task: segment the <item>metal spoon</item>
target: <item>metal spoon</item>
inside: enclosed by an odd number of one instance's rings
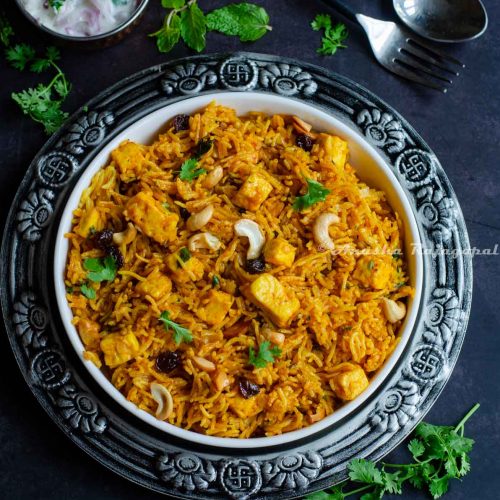
[[[481,0],[393,0],[393,4],[397,14],[404,23],[419,35],[434,41],[445,42],[461,42],[471,40],[480,36],[485,32],[488,24],[488,18],[487,13]]]

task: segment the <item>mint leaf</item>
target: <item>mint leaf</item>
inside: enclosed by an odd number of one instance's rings
[[[174,14],[170,19],[170,24],[168,25],[165,24],[160,30],[150,35],[156,37],[156,41],[158,50],[163,53],[169,52],[178,42],[180,38],[181,30],[181,19],[178,14]]]
[[[162,0],[161,3],[164,8],[180,9],[181,8],[185,5],[185,0]]]
[[[267,33],[267,31],[272,29],[269,25],[269,16],[263,7],[244,2],[236,4],[230,4],[224,7],[214,10],[207,15],[207,28],[212,31],[217,31],[227,35],[238,36],[241,42],[257,40]]]
[[[206,21],[203,13],[196,3],[194,3],[181,13],[181,22],[180,29],[181,35],[185,43],[192,49],[200,53],[205,48],[206,42],[205,38],[206,32]]]

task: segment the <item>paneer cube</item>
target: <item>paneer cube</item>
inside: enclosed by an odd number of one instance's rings
[[[146,163],[145,156],[144,158],[145,147],[130,141],[123,142],[111,153],[111,157],[115,164],[120,176],[120,179],[124,182],[129,182],[133,181],[139,177]]]
[[[135,288],[140,294],[144,296],[148,295],[152,297],[157,301],[169,294],[172,288],[172,284],[171,279],[156,269],[150,273],[145,280],[137,284]]]
[[[261,175],[257,173],[252,173],[245,181],[242,185],[234,198],[234,202],[236,205],[251,211],[256,211],[269,195],[273,189],[272,185]]]
[[[394,270],[391,264],[392,258],[391,256],[374,256],[366,255],[359,258],[353,275],[361,284],[372,289],[381,290],[387,287],[390,283],[393,276]]]
[[[242,287],[242,291],[248,299],[253,302],[264,311],[277,326],[284,327],[290,322],[300,309],[300,303],[292,290],[285,289],[278,279],[269,273],[264,273],[249,285]]]
[[[214,290],[210,290],[207,297],[208,303],[199,309],[197,313],[200,319],[210,325],[217,325],[223,322],[233,303],[234,299],[231,295],[222,291]]]
[[[204,263],[195,257],[191,256],[188,260],[184,261],[178,253],[168,255],[167,260],[167,265],[172,274],[173,280],[179,283],[186,283],[190,281],[198,281],[204,276]]]
[[[79,320],[77,326],[80,337],[82,341],[86,348],[96,348],[99,346],[100,338],[100,331],[99,324],[92,320],[85,318]]]
[[[332,389],[340,399],[347,401],[353,400],[367,388],[369,384],[368,378],[365,372],[360,366],[353,363],[344,363],[345,367],[335,377],[330,380],[330,385]]]
[[[131,332],[125,334],[117,333],[109,334],[101,340],[100,347],[104,354],[104,360],[106,365],[111,368],[114,368],[134,358],[138,354],[140,346],[137,337]]]
[[[98,231],[102,230],[104,226],[104,222],[102,217],[99,211],[94,207],[93,207],[85,211],[78,224],[74,230],[76,233],[84,238],[88,238],[93,230]]]
[[[242,396],[238,395],[229,399],[229,406],[230,410],[236,414],[240,418],[244,419],[256,416],[265,409],[265,403],[266,397],[264,394],[260,394],[248,399],[243,398]]]
[[[145,234],[159,243],[162,244],[175,240],[177,233],[177,224],[179,220],[179,216],[175,213],[167,210],[148,192],[141,191],[128,201],[124,215],[133,222],[136,227]]]
[[[279,266],[291,267],[294,261],[296,248],[283,238],[279,237],[267,242],[264,251],[264,255],[266,262]]]
[[[326,153],[331,159],[335,164],[338,167],[342,169],[345,165],[347,160],[348,151],[348,147],[347,142],[336,136],[326,135],[328,134],[323,134],[320,136],[322,140],[321,142]]]

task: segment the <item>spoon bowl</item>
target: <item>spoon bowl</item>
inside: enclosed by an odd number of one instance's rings
[[[488,23],[487,13],[481,0],[392,0],[395,10],[401,21],[414,31],[421,36],[434,41],[443,42],[462,42],[474,39],[482,35],[486,30]]]

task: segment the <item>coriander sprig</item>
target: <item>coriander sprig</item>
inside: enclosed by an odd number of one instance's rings
[[[198,52],[203,51],[206,45],[206,31],[217,31],[226,35],[238,36],[241,41],[254,41],[260,38],[270,29],[268,15],[264,8],[253,4],[244,2],[235,4],[230,4],[206,14],[199,8],[197,0],[162,0],[162,6],[167,9],[171,9],[165,17],[161,29],[149,35],[156,38],[157,47],[160,52],[169,52],[182,39],[188,47]]]
[[[312,179],[306,178],[307,186],[307,193],[301,196],[297,196],[293,204],[293,208],[297,211],[302,211],[321,201],[325,201],[327,196],[331,191],[323,186],[322,184]]]
[[[35,87],[12,93],[11,97],[19,106],[24,114],[28,115],[36,122],[42,124],[47,134],[51,134],[58,130],[62,124],[68,117],[68,113],[62,110],[62,106],[71,90],[71,85],[64,73],[56,62],[60,59],[60,51],[54,47],[48,47],[43,56],[38,56],[34,48],[24,43],[10,45],[10,37],[14,34],[12,29],[5,18],[0,17],[0,36],[2,43],[7,46],[5,53],[6,58],[14,68],[20,71],[27,69],[38,74],[51,69],[55,71],[55,75],[48,84],[40,83]]]
[[[355,459],[348,464],[349,478],[353,482],[362,484],[359,488],[345,491],[345,482],[328,490],[307,495],[307,500],[343,500],[349,497],[362,494],[361,500],[370,500],[381,499],[386,494],[402,494],[403,485],[408,482],[417,489],[427,489],[435,500],[445,494],[452,479],[460,479],[470,471],[470,461],[469,457],[474,441],[464,436],[464,430],[465,424],[481,405],[476,404],[471,409],[455,427],[434,425],[423,422],[418,425],[415,431],[415,438],[409,442],[408,448],[413,458],[413,462],[409,464],[396,464],[384,463],[377,465],[371,461],[363,459]]]
[[[318,14],[312,22],[311,26],[314,31],[324,30],[324,34],[321,41],[323,45],[316,51],[322,55],[334,55],[339,48],[346,48],[348,47],[342,43],[348,38],[348,31],[346,27],[343,23],[338,23],[333,25],[330,15],[324,14]]]
[[[160,316],[160,321],[163,322],[164,326],[167,331],[172,330],[174,334],[174,342],[178,345],[182,342],[186,342],[190,343],[193,339],[192,334],[190,330],[181,326],[170,319],[170,315],[169,311],[163,311]]]
[[[257,354],[252,346],[249,349],[249,363],[258,368],[263,368],[269,363],[273,363],[277,357],[281,355],[282,351],[276,346],[270,347],[271,344],[270,341],[264,341],[260,344]]]

